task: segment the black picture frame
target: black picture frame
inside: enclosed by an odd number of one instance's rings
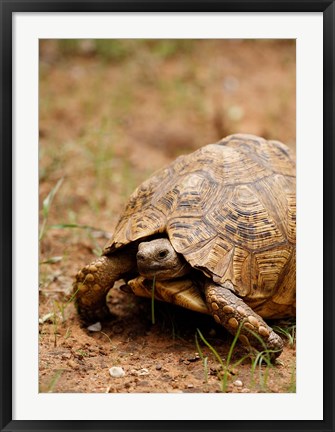
[[[1,288],[0,295],[1,349],[1,431],[105,431],[109,430],[116,431],[184,431],[189,430],[228,431],[311,431],[334,431],[334,336],[335,332],[333,313],[335,308],[334,299],[334,196],[335,171],[334,160],[334,79],[335,73],[334,40],[335,8],[334,1],[316,0],[309,1],[303,0],[287,1],[283,0],[265,1],[241,0],[225,1],[162,1],[158,0],[120,1],[107,1],[26,0],[18,1],[0,0],[1,26],[1,131],[0,159],[1,163],[1,219],[0,244],[1,258],[0,262]],[[324,397],[324,420],[316,421],[299,420],[295,421],[284,420],[278,421],[216,421],[162,421],[151,420],[139,421],[105,421],[101,420],[91,421],[39,421],[13,420],[12,413],[12,254],[12,98],[13,91],[12,84],[12,15],[17,12],[187,12],[317,12],[323,12],[323,64],[324,136],[323,158],[324,166],[324,262],[323,266],[324,274],[324,354],[324,375],[323,379]]]

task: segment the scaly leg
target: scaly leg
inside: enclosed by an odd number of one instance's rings
[[[242,299],[238,297],[230,290],[220,285],[215,284],[212,282],[207,282],[205,286],[205,291],[207,304],[216,322],[225,327],[231,334],[235,335],[242,324],[239,336],[239,340],[245,345],[251,348],[253,347],[260,351],[267,349],[273,351],[270,358],[275,358],[279,356],[283,349],[283,342],[280,336],[275,333],[272,328],[267,325],[264,320],[249,307]],[[254,332],[262,341],[253,335]]]
[[[75,302],[79,315],[85,323],[89,323],[106,318],[110,313],[106,303],[106,296],[108,292],[113,286],[115,282],[123,277],[136,268],[136,261],[134,253],[127,248],[124,248],[108,256],[102,256],[84,267],[77,273],[76,278],[73,284],[73,292],[75,295]]]

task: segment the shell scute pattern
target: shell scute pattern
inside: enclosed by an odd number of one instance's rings
[[[277,229],[281,232],[282,236],[293,243],[295,243],[294,232],[295,234],[295,219],[293,222],[293,230],[291,229],[292,234],[290,239],[288,234],[289,228],[288,215],[289,207],[291,206],[293,211],[292,215],[295,215],[295,192],[293,197],[292,193],[295,189],[295,179],[275,173],[273,176],[261,180],[253,185],[258,198],[262,202],[264,207],[276,225]],[[291,204],[288,197],[291,193],[292,199]]]
[[[112,253],[115,249],[141,238],[165,231],[166,223],[166,213],[161,205],[159,208],[154,205],[156,192],[162,190],[161,185],[174,175],[171,167],[161,169],[152,177],[144,182],[132,193],[121,217],[118,222],[116,229],[110,242],[105,247],[104,254]]]
[[[244,155],[246,159],[250,158],[253,159],[256,164],[267,170],[268,174],[278,173],[286,176],[295,176],[295,162],[292,160],[287,148],[281,143],[277,141],[270,141],[250,135],[241,135],[237,134],[229,137],[222,141],[222,144],[237,149],[239,153]]]
[[[263,139],[250,136],[234,135],[216,144],[210,144],[187,156],[180,156],[169,167],[157,172],[152,178],[142,184],[133,194],[119,223],[111,243],[111,248],[159,233],[166,233],[176,251],[182,254],[193,267],[201,270],[219,284],[229,281],[240,296],[256,300],[259,308],[264,299],[274,296],[278,290],[284,290],[283,285],[290,286],[296,273],[290,268],[293,261],[295,238],[295,194],[294,165],[285,146],[276,142],[270,143]]]
[[[216,144],[213,144],[205,147],[208,147],[203,159],[198,161],[201,163],[206,163],[211,157],[213,160],[211,164],[207,165],[211,172],[217,183],[226,187],[230,185],[252,183],[271,174],[271,171],[264,164],[260,165],[258,160],[250,157],[250,154],[246,154],[241,151],[241,147],[237,148],[225,146],[223,152],[221,147]]]
[[[208,204],[214,189],[213,181],[209,180],[203,172],[196,172],[183,176],[177,186],[180,194],[178,202],[175,208],[174,214],[195,214],[201,217]]]
[[[276,287],[278,281],[281,274],[284,274],[284,269],[289,261],[292,253],[291,248],[287,247],[283,247],[282,249],[277,249],[261,252],[254,254],[254,261],[255,273],[258,275],[256,284],[257,293],[254,295],[258,298],[267,298],[271,297]]]
[[[288,241],[295,245],[296,241],[296,195],[292,193],[287,193],[286,197],[287,199],[287,228],[286,232]]]
[[[201,222],[197,216],[179,216],[168,220],[167,225],[167,231],[170,239],[176,251],[182,254],[185,254],[186,258],[193,250],[201,248],[205,244],[216,236],[216,229],[207,224],[202,225]]]
[[[241,186],[237,185],[235,189],[234,193],[228,201],[220,206],[215,207],[212,212],[207,213],[206,219],[209,224],[217,227],[218,232],[225,233],[225,235],[236,243],[250,250],[256,250],[263,247],[267,247],[275,243],[284,241],[284,237],[273,220],[271,216],[258,197],[254,190],[247,186]]]

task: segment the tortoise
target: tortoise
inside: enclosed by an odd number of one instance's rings
[[[133,192],[110,241],[106,246],[101,256],[78,272],[74,284],[77,310],[85,323],[104,319],[110,312],[106,304],[106,294],[117,280],[123,279],[128,289],[140,296],[150,297],[214,316],[214,320],[234,335],[238,332],[239,340],[250,349],[268,349],[276,358],[283,350],[283,340],[264,320],[295,316],[296,268],[296,193],[295,160],[287,147],[279,141],[270,141],[253,135],[235,134],[203,147],[188,155],[180,156],[168,166],[158,171]]]

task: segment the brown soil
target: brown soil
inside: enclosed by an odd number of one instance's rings
[[[235,132],[251,133],[283,141],[294,149],[295,141],[295,45],[293,41],[208,41],[129,41],[109,43],[41,41],[40,65],[40,227],[45,220],[45,229],[40,244],[40,392],[193,392],[282,392],[295,391],[295,350],[287,341],[279,362],[273,366],[253,367],[249,358],[236,365],[245,353],[240,345],[236,346],[227,369],[227,383],[225,387],[223,368],[214,354],[200,339],[197,348],[196,335],[200,331],[226,364],[232,338],[209,317],[170,305],[155,302],[155,324],[153,324],[150,300],[141,299],[123,292],[116,286],[110,293],[111,320],[103,323],[102,331],[93,332],[81,327],[71,299],[71,286],[75,272],[99,254],[114,227],[130,193],[145,178],[180,154],[188,152]],[[48,216],[43,209],[43,201],[61,178],[63,180],[50,206]],[[122,367],[126,375],[118,378],[112,378],[108,370],[114,366]]]

